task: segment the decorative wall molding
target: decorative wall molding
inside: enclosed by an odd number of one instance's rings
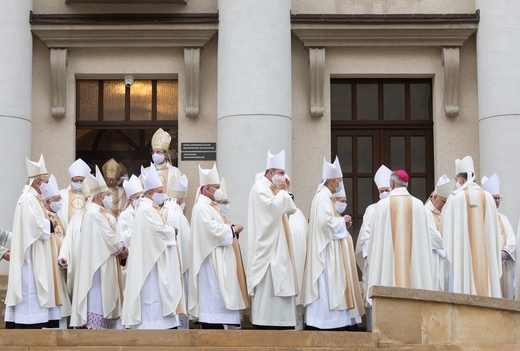
[[[65,0],[65,4],[182,4],[186,4],[186,0]]]
[[[198,117],[199,111],[200,70],[200,48],[184,48],[185,74],[185,101],[186,117],[194,118]]]
[[[452,47],[448,48],[444,47],[442,51],[442,62],[444,66],[444,101],[445,115],[448,117],[457,117],[459,114],[459,75],[460,55],[458,47]]]
[[[66,94],[67,89],[66,84],[67,51],[67,49],[56,49],[52,48],[50,52],[51,79],[52,87],[52,104],[51,115],[56,118],[65,118]]]
[[[310,113],[312,117],[322,117],[324,113],[324,95],[325,73],[325,48],[309,48],[310,76]]]

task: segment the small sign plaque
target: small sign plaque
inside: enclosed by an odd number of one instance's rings
[[[206,142],[190,142],[188,143],[181,143],[181,161],[189,161],[191,160],[196,161],[216,161],[216,143]]]

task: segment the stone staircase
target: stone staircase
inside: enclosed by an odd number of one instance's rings
[[[361,332],[288,331],[243,330],[231,331],[209,330],[174,330],[168,331],[112,330],[0,330],[0,351],[14,351],[79,350],[140,351],[148,350],[155,351],[177,350],[198,351],[305,351],[309,350],[332,351],[338,350],[357,351],[373,351],[377,350],[394,351],[411,351],[414,347],[408,346],[379,348],[376,334]]]

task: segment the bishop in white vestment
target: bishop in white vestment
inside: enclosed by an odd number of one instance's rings
[[[336,199],[333,193],[340,192],[343,186],[343,175],[337,156],[333,165],[324,160],[322,177],[323,181],[311,204],[307,250],[302,297],[303,303],[306,307],[305,320],[307,326],[319,329],[341,329],[361,322],[361,316],[364,312],[363,302],[359,285],[352,241],[346,227],[352,224],[350,215],[341,216],[336,209]]]
[[[407,190],[409,178],[407,173],[401,169],[392,173],[390,180],[391,191],[389,197],[378,202],[375,209],[370,225],[371,229],[371,238],[367,260],[368,266],[367,289],[367,303],[372,303],[369,293],[370,287],[377,285],[431,290],[432,286],[431,265],[430,261],[431,253],[431,246],[428,236],[428,226],[424,204],[418,199],[409,194]]]
[[[441,232],[443,236],[443,247],[451,264],[450,279],[450,292],[495,297],[501,297],[500,278],[502,271],[499,219],[497,209],[491,194],[483,190],[474,182],[475,176],[473,161],[470,155],[461,160],[456,160],[457,187],[448,198],[441,215]]]
[[[83,160],[79,158],[68,168],[68,172],[71,179],[71,184],[65,189],[61,189],[60,194],[62,199],[63,205],[59,212],[59,214],[63,221],[65,226],[67,226],[73,216],[79,213],[84,213],[86,206],[88,191],[88,187],[84,183],[85,176],[91,172],[90,168]]]
[[[245,267],[248,289],[248,294],[252,297],[251,312],[253,327],[282,328],[294,328],[296,324],[296,297],[299,293],[298,288],[297,276],[292,249],[291,236],[288,217],[296,212],[296,207],[287,189],[287,184],[285,178],[285,153],[283,149],[279,154],[272,155],[269,151],[265,174],[252,187],[249,195],[248,208],[248,223],[246,259]]]
[[[159,208],[168,197],[163,191],[163,185],[154,167],[149,167],[147,171],[141,168],[141,174],[144,185],[144,193],[136,210],[132,233],[131,254],[128,263],[122,319],[122,324],[128,328],[135,329],[173,329],[179,327],[179,314],[186,314],[182,274],[181,260],[176,239],[176,229],[168,225],[161,215]]]
[[[111,202],[109,190],[99,170],[96,165],[96,177],[88,174],[86,178],[92,197],[92,202],[88,205],[82,221],[79,243],[81,249],[77,251],[77,258],[74,271],[74,285],[72,297],[72,309],[70,327],[85,327],[89,329],[114,329],[120,316],[122,298],[122,287],[120,262],[128,257],[128,250],[125,244],[116,232],[116,219],[106,211],[105,206],[109,206]]]
[[[115,217],[117,221],[120,214],[126,206],[127,201],[125,192],[123,187],[117,185],[119,181],[121,172],[121,165],[117,161],[112,158],[105,163],[102,167],[104,178],[110,192],[111,203],[107,203],[106,209],[108,213]]]
[[[514,299],[515,293],[516,255],[516,236],[512,226],[507,218],[504,214],[499,212],[500,241],[502,265],[502,275],[500,281],[502,292],[502,297],[510,299]],[[498,176],[495,172],[490,178],[483,176],[481,183],[484,190],[491,194],[495,202],[497,209],[500,207],[501,200],[500,191],[500,181]]]
[[[222,189],[217,170],[215,164],[212,169],[199,169],[199,179],[202,190],[193,208],[191,220],[192,225],[191,232],[192,238],[190,247],[189,294],[189,300],[188,304],[190,316],[198,321],[204,329],[223,329],[231,326],[240,328],[241,316],[241,311],[248,307],[248,297],[242,260],[237,238],[244,226],[238,224],[231,224],[222,212],[217,201],[227,200],[227,190]]]
[[[53,255],[54,239],[52,235],[53,229],[53,222],[47,217],[41,198],[41,190],[49,179],[42,154],[38,162],[26,161],[29,179],[29,186],[25,188],[17,203],[14,219],[12,236],[9,271],[9,277],[6,298],[6,309],[5,314],[6,328],[10,329],[14,328],[29,329],[54,328],[59,327],[61,298],[58,287],[57,266],[57,256]]]

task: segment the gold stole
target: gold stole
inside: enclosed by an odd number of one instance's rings
[[[58,256],[56,238],[54,233],[51,233],[49,238],[51,251],[51,264],[53,276],[53,281],[55,300],[56,306],[61,306],[62,304],[61,296],[58,284],[58,274],[59,276],[57,260]],[[43,204],[43,201],[40,195],[36,195],[37,199],[40,206],[46,218],[51,219],[46,210]]]
[[[169,168],[165,165],[163,168],[159,169],[156,168],[157,172],[162,183],[164,188],[164,193],[166,194],[168,190]],[[174,181],[174,183],[173,186],[175,183]]]
[[[437,230],[440,232],[440,226],[441,214],[438,210],[434,209],[436,210],[431,211],[433,215],[435,222]],[[441,235],[442,237],[442,232]]]
[[[287,215],[283,212],[282,217],[283,228],[286,240],[288,246],[289,256],[293,272],[293,277],[295,290],[297,296],[299,293],[298,288],[297,275],[294,261],[294,256],[292,246],[290,230]],[[270,189],[273,195],[276,196],[279,191],[271,182]]]
[[[118,284],[120,299],[120,303],[122,306],[124,297],[123,292],[121,270],[121,263],[118,257],[116,257],[116,269]],[[100,212],[104,218],[105,218],[109,225],[112,231],[116,232],[116,230],[109,219],[109,218],[106,212],[106,208],[100,207]]]
[[[391,230],[394,254],[394,261],[395,283],[396,287],[404,287],[411,288],[410,273],[410,268],[412,248],[413,232],[413,217],[412,196],[390,196],[390,208]]]
[[[180,281],[182,294],[184,294],[184,287],[183,270],[181,258],[181,254],[179,251],[178,245],[174,245],[178,255],[179,271],[180,269],[179,275],[180,273]],[[162,216],[158,205],[154,202],[152,205],[159,215],[161,217],[163,225],[170,226],[165,218],[166,216]],[[185,311],[182,307],[182,296],[176,308],[176,314],[186,313],[185,312]],[[166,210],[166,214],[167,216],[167,211]],[[176,237],[175,235],[175,239],[177,239]]]
[[[489,296],[488,285],[488,259],[486,245],[486,239],[484,227],[485,223],[486,208],[485,210],[486,202],[484,191],[477,191],[477,206],[475,207],[470,206],[469,201],[469,193],[467,187],[464,191],[467,205],[468,225],[469,238],[471,251],[472,269],[473,277],[476,291],[476,295]]]
[[[76,214],[84,211],[85,209],[85,205],[86,203],[84,194],[81,192],[79,193],[72,190],[69,190],[68,212],[68,216],[67,220],[70,222],[71,218]]]
[[[233,248],[235,255],[236,264],[239,287],[240,288],[242,297],[247,309],[249,306],[249,301],[247,293],[247,286],[245,272],[243,266],[243,261],[242,257],[241,252],[237,238],[234,235],[233,240]],[[211,205],[217,212],[221,217],[225,224],[230,224],[226,216],[222,213],[221,213],[220,209],[216,203],[212,201]]]
[[[501,288],[502,292],[502,297],[507,298],[509,297],[508,270],[508,266],[505,261],[504,261],[502,265],[502,275],[500,279]],[[507,234],[503,222],[502,218],[498,215],[500,229],[500,233],[502,241],[502,248],[506,247],[507,241]]]
[[[353,294],[352,291],[352,287],[350,284],[351,280],[350,275],[350,271],[348,267],[346,259],[347,255],[344,245],[340,243],[339,247],[340,247],[342,257],[341,258],[345,273],[346,279],[345,298],[348,309],[352,309],[355,307]],[[334,196],[331,196],[332,205],[333,211],[335,217],[341,217],[337,212],[335,206],[336,200]]]

